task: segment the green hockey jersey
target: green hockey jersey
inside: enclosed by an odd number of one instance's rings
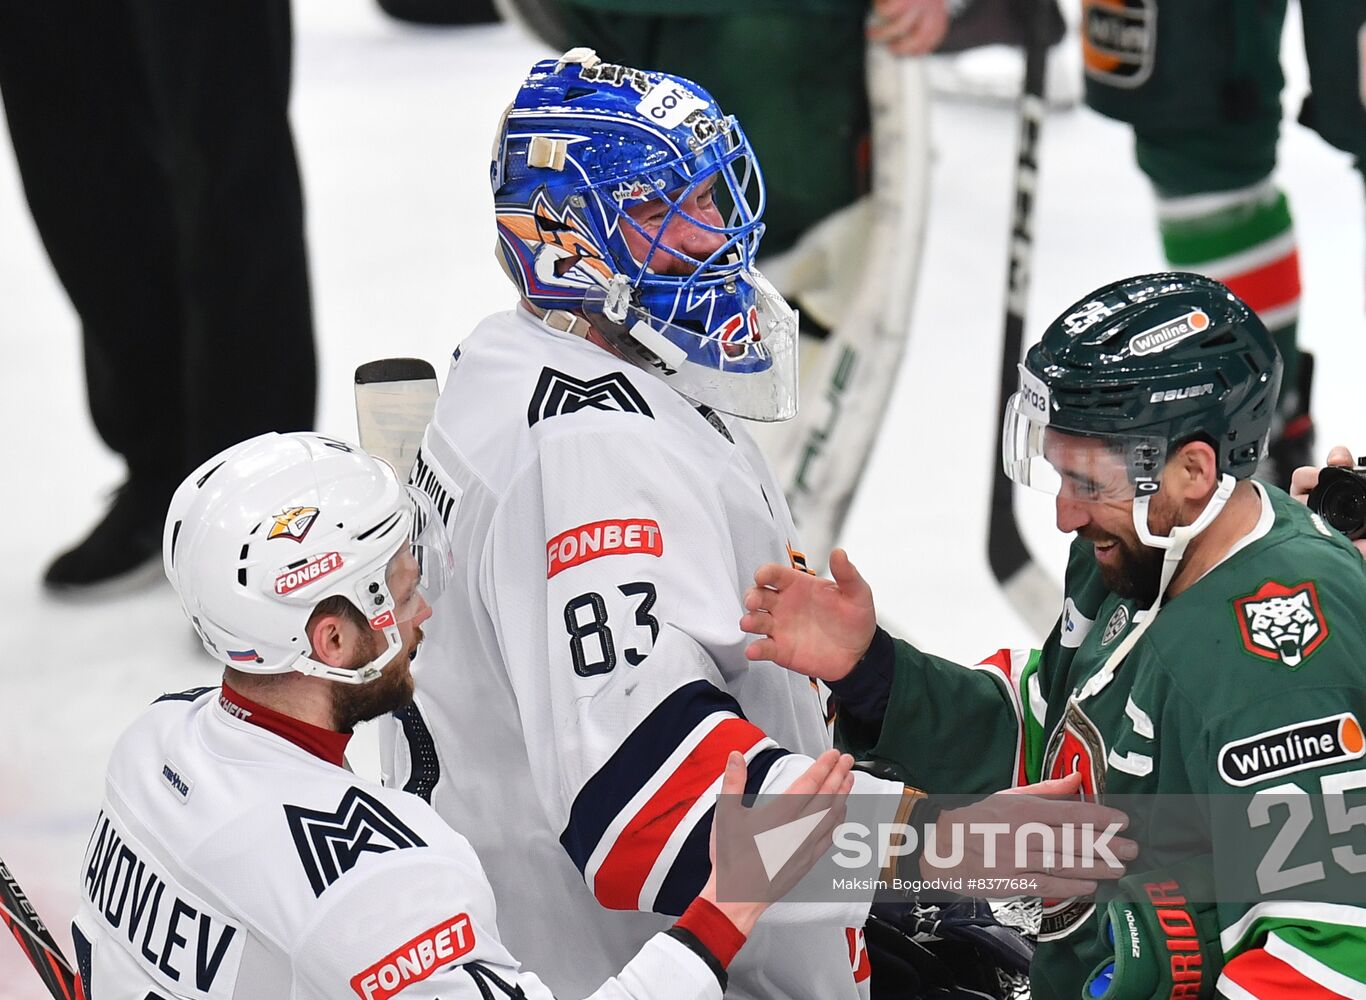
[[[836,737],[852,750],[890,765],[909,783],[943,793],[994,790],[1081,771],[1086,789],[1104,801],[1130,795],[1194,796],[1243,795],[1292,782],[1312,797],[1366,786],[1362,722],[1366,717],[1366,563],[1351,544],[1279,490],[1259,486],[1263,510],[1257,527],[1208,573],[1165,605],[1145,624],[1146,612],[1105,589],[1088,543],[1074,543],[1067,570],[1063,613],[1041,650],[1003,650],[968,668],[898,642],[885,716],[871,724],[841,715]],[[1300,996],[1366,992],[1366,907],[1343,902],[1222,901],[1216,907],[1225,966],[1218,989],[1233,996]],[[1109,956],[1093,899],[1046,901],[1032,978],[1034,996],[1078,999],[1086,975]],[[1143,852],[1129,872],[1156,869],[1201,852],[1234,854],[1231,828],[1211,819],[1205,845],[1166,842],[1169,825],[1131,811],[1130,832]],[[1361,831],[1350,831],[1323,864],[1333,867],[1341,849],[1345,868],[1366,868]],[[1106,661],[1139,628],[1142,632],[1106,680]],[[1290,827],[1294,818],[1281,809],[1271,820]],[[1366,819],[1346,811],[1342,823]]]

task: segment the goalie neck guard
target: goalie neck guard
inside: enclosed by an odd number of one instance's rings
[[[424,493],[400,483],[391,466],[351,445],[309,432],[278,434],[271,432],[235,445],[204,463],[183,482],[171,500],[162,540],[165,573],[205,648],[214,659],[247,673],[274,674],[296,671],[354,685],[374,680],[404,645],[398,625],[414,617],[439,594],[451,572],[452,561],[442,520]],[[310,658],[309,617],[322,599],[343,596],[384,640],[385,648],[373,661],[356,668],[333,667]]]
[[[495,142],[491,169],[500,261],[527,301],[541,310],[568,310],[582,314],[621,355],[695,401],[735,415],[760,420],[784,420],[796,413],[796,315],[752,265],[763,229],[764,185],[753,151],[737,120],[725,115],[703,88],[679,77],[604,63],[589,49],[573,49],[559,59],[536,63],[504,117]],[[667,238],[672,225],[708,235],[706,257],[695,257]],[[666,210],[651,233],[634,220],[627,209],[658,200]],[[710,194],[720,215],[709,220],[686,208]],[[642,250],[638,259],[628,243],[628,235]]]

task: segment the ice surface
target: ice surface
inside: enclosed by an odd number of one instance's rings
[[[160,692],[213,683],[218,672],[199,649],[165,584],[106,602],[57,602],[42,595],[37,583],[49,556],[85,531],[102,510],[102,492],[121,481],[121,464],[99,444],[86,413],[75,317],[40,248],[6,143],[0,164],[0,423],[4,430],[0,594],[6,650],[0,665],[0,851],[64,944],[77,896],[77,866],[99,802],[103,766],[117,734]],[[415,29],[387,21],[368,0],[296,0],[297,52],[293,116],[305,177],[312,276],[321,354],[320,430],[352,439],[351,376],[356,363],[389,354],[426,356],[444,374],[444,358],[478,318],[511,302],[510,289],[494,262],[486,161],[496,116],[541,48],[509,27]],[[899,390],[847,530],[846,545],[874,586],[881,613],[927,648],[962,659],[1037,640],[1002,599],[987,569],[984,530],[997,420],[995,392],[1015,128],[1010,110],[947,101],[934,109],[936,159],[926,260]],[[1082,109],[1048,117],[1043,135],[1029,334],[1080,294],[1112,278],[1161,266],[1148,188],[1131,161],[1128,130]],[[1347,441],[1366,452],[1361,405],[1363,222],[1361,182],[1344,156],[1292,123],[1283,138],[1281,178],[1297,215],[1305,277],[1302,338],[1319,356],[1316,410],[1322,442]],[[1051,572],[1059,575],[1067,538],[1055,532],[1047,498],[1025,498],[1027,542]],[[42,997],[42,989],[13,945],[0,940],[0,1000]],[[1296,108],[1306,80],[1294,14],[1287,35],[1288,102]]]

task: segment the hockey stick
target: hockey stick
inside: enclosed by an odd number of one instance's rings
[[[425,360],[410,358],[388,358],[362,364],[356,368],[354,390],[359,442],[366,451],[388,462],[406,483],[422,438],[434,410],[439,390],[433,366]]]
[[[1047,50],[1046,33],[1052,11],[1052,0],[1032,0],[1023,89],[1020,100],[1018,152],[1014,177],[1014,208],[1010,240],[1006,300],[997,412],[1002,414],[1018,383],[1018,366],[1022,355],[1032,253],[1032,214],[1037,175],[1037,152],[1044,110],[1043,96]],[[1033,559],[1020,534],[1015,512],[1013,483],[1006,477],[1002,460],[1004,423],[997,434],[988,533],[988,555],[991,568],[1012,606],[1041,636],[1047,633],[1059,613],[1061,597],[1058,588]]]
[[[793,429],[770,448],[811,569],[822,570],[841,531],[880,430],[905,349],[924,239],[930,162],[928,92],[922,60],[894,58],[882,45],[869,46],[867,72],[872,122],[872,201],[863,277],[847,311],[821,349],[817,370],[804,383],[817,389],[806,392]]]
[[[55,1000],[84,1000],[84,991],[80,980],[5,863],[0,858],[0,919],[11,932],[19,946]]]

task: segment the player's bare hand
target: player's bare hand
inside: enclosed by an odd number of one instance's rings
[[[844,678],[868,650],[876,631],[876,615],[871,590],[841,548],[831,552],[830,567],[834,580],[825,580],[777,563],[763,566],[755,574],[755,585],[745,593],[744,604],[747,613],[740,619],[741,630],[761,637],[745,650],[748,660],[770,660],[796,672],[829,681]]]
[[[884,43],[893,55],[904,56],[921,55],[934,50],[943,40],[949,26],[949,14],[946,0],[875,0],[867,34],[869,41]]]
[[[1094,894],[1098,880],[1116,880],[1125,874],[1124,862],[1137,858],[1138,846],[1117,832],[1127,827],[1127,816],[1119,810],[1078,799],[1082,778],[1076,774],[994,794],[976,803],[941,813],[935,825],[936,857],[948,857],[956,835],[963,845],[962,863],[949,869],[933,866],[928,849],[921,861],[921,875],[927,879],[948,874],[981,881],[1024,879],[1033,887],[1028,894],[1060,899]],[[1029,824],[1031,835],[1022,839],[1028,849],[1022,856],[1016,853],[1016,831]],[[1056,850],[1046,851],[1044,845],[1050,841]],[[1021,895],[1018,889],[1002,895]],[[996,830],[998,835],[985,835],[988,830]],[[1045,838],[1042,827],[1052,832]]]
[[[761,807],[754,807],[762,815],[761,824],[764,829],[776,828],[820,809],[827,810],[821,821],[809,834],[803,844],[777,874],[771,884],[775,899],[790,890],[827,851],[835,828],[844,819],[846,798],[853,788],[852,756],[829,750],[822,754],[780,795]],[[747,935],[769,902],[718,902],[716,888],[716,826],[713,822],[710,847],[713,870],[700,895],[718,907],[742,933]],[[727,758],[720,791],[722,795],[742,795],[745,789],[747,770],[743,755],[733,750]]]

